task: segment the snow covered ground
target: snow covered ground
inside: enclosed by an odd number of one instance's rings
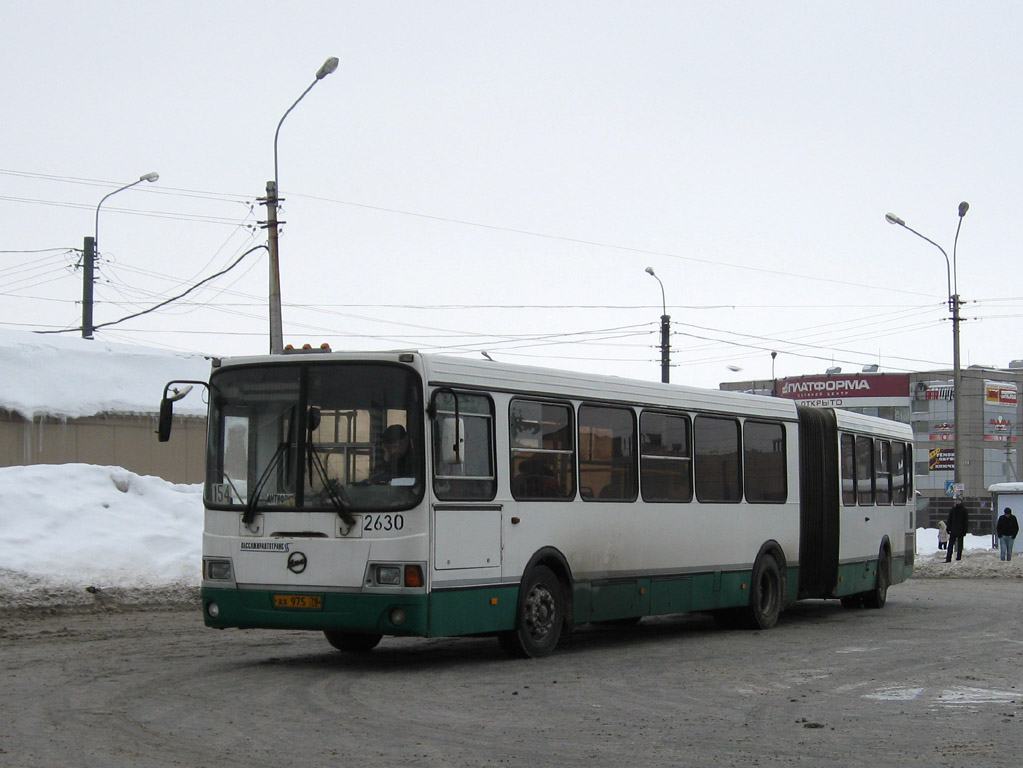
[[[193,601],[200,578],[202,516],[201,485],[174,485],[159,478],[137,475],[121,468],[77,464],[24,466],[0,468],[0,574],[0,607],[32,608],[90,606],[103,602],[161,604]],[[1010,563],[1000,562],[989,536],[968,536],[963,560],[946,564],[937,547],[937,530],[919,529],[915,577],[1023,578],[1023,552]]]

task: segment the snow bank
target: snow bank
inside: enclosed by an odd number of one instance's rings
[[[79,418],[109,412],[141,414],[157,412],[165,383],[174,379],[209,380],[210,360],[200,355],[170,352],[68,336],[48,335],[2,330],[0,334],[0,367],[5,372],[0,381],[0,408],[16,412],[30,420],[36,417]],[[206,411],[202,398],[193,393],[175,405],[175,413],[185,415],[205,415]]]
[[[1006,562],[1000,561],[997,545],[992,546],[992,536],[967,535],[964,541],[963,560],[945,563],[946,552],[938,549],[938,529],[917,529],[917,555],[913,576],[920,578],[1023,578],[1023,538],[1017,538],[1017,548],[1012,561]]]
[[[174,485],[156,477],[138,475],[121,468],[79,464],[0,467],[0,485],[5,491],[0,500],[0,562],[5,570],[0,573],[0,590],[23,585],[104,589],[108,587],[141,588],[199,585],[203,510],[200,485]]]

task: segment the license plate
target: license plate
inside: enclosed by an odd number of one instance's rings
[[[322,610],[323,606],[323,596],[312,595],[273,594],[273,604],[275,608],[310,610]]]

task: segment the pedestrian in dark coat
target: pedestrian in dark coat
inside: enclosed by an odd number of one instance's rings
[[[946,554],[946,563],[951,561],[954,549],[957,562],[961,560],[965,536],[968,531],[968,512],[961,499],[957,499],[955,504],[950,512],[947,525],[949,536]]]
[[[1019,524],[1017,519],[1013,514],[1011,508],[1006,507],[1002,516],[998,518],[996,525],[996,532],[999,542],[1000,556],[1000,560],[1005,561],[1011,561],[1014,541],[1019,531]]]

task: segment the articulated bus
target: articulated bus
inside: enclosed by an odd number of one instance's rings
[[[386,636],[494,635],[512,657],[544,657],[575,626],[592,622],[635,622],[646,616],[709,612],[724,626],[771,628],[786,605],[807,598],[839,599],[847,607],[881,608],[889,587],[910,577],[915,549],[911,431],[907,425],[832,409],[801,407],[790,400],[412,352],[346,353],[328,351],[215,360],[208,385],[209,409],[201,597],[205,625],[216,628],[278,628],[322,631],[334,648],[367,652]],[[161,405],[160,439],[168,439],[176,387],[170,382]]]

